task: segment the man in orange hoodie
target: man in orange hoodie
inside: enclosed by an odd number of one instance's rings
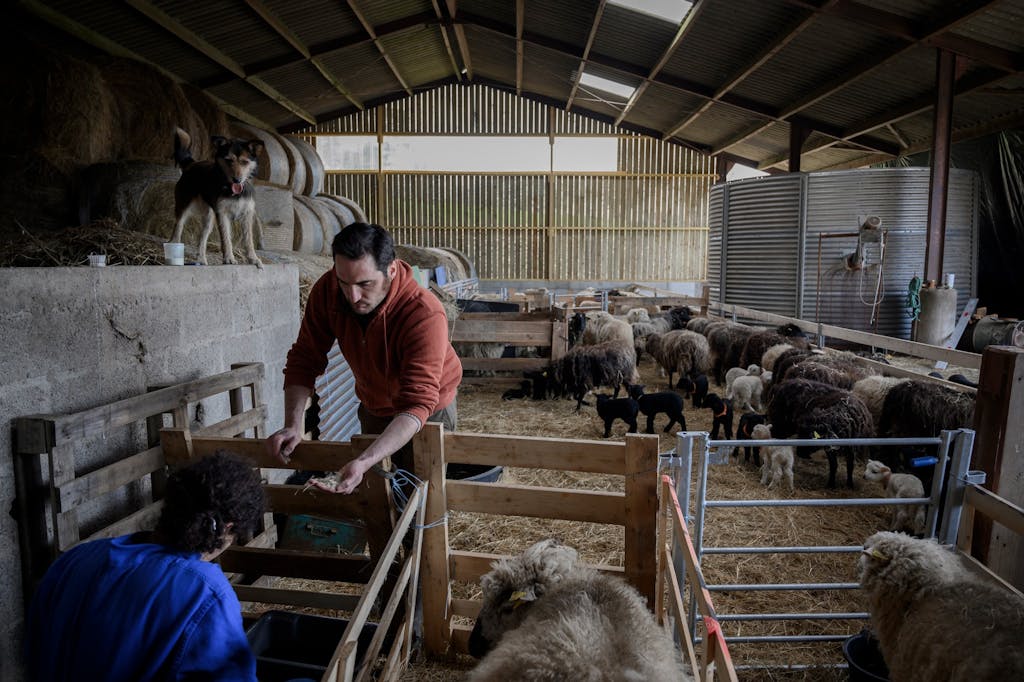
[[[332,245],[335,266],[312,286],[298,337],[287,356],[285,370],[285,426],[267,439],[268,450],[286,462],[302,436],[305,404],[314,389],[315,380],[326,369],[328,352],[336,339],[355,378],[355,392],[361,403],[358,414],[363,433],[380,435],[358,458],[341,467],[334,492],[351,494],[371,467],[390,455],[395,466],[413,472],[412,439],[426,421],[445,423],[446,428],[455,429],[455,395],[462,376],[462,366],[449,340],[447,319],[440,301],[415,281],[410,265],[396,258],[392,236],[376,224],[352,223],[337,234]]]

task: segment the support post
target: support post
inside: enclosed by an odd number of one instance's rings
[[[451,636],[450,588],[448,526],[446,521],[447,505],[443,428],[440,424],[426,423],[413,440],[416,475],[428,483],[425,519],[426,528],[423,533],[421,561],[421,578],[423,613],[423,641],[426,653],[433,656],[444,656],[449,648]]]
[[[934,109],[932,159],[929,192],[927,235],[924,273],[926,282],[933,282],[937,285],[941,280],[943,257],[950,155],[953,104],[957,55],[942,49],[937,49],[936,90],[936,101]]]
[[[659,440],[656,435],[638,434],[627,434],[625,444],[625,570],[627,579],[645,598],[649,606],[653,607],[655,603],[654,593],[656,580],[658,489],[658,448]]]

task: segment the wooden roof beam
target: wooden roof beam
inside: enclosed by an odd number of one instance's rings
[[[516,31],[516,74],[515,79],[517,96],[522,94],[522,89],[524,58],[524,50],[522,38],[524,29],[525,19],[525,0],[516,0],[515,5]]]
[[[453,51],[450,38],[448,34],[448,26],[439,4],[437,0],[431,0],[432,5],[435,15],[439,21],[439,27],[442,39],[444,43],[447,55],[452,66],[455,78],[461,81],[462,77],[461,69],[459,67]]]
[[[870,74],[904,53],[918,46],[928,39],[949,31],[984,10],[996,0],[974,0],[966,5],[956,7],[926,27],[918,29],[916,39],[880,53],[868,62],[860,61],[853,64],[844,72],[806,97],[778,112],[778,118],[784,120],[789,118],[848,86],[853,82]],[[725,151],[760,133],[770,126],[770,122],[763,125],[752,126],[714,147],[716,154]],[[911,29],[907,25],[889,29],[901,33]],[[807,7],[807,2],[796,2],[801,6]]]
[[[414,92],[404,79],[381,42],[373,27],[367,20],[358,6],[356,0],[347,0],[347,4],[351,10],[372,40],[375,46],[392,72],[396,79],[409,96]]]
[[[581,60],[575,74],[570,92],[564,107],[566,111],[569,111],[573,105],[586,64],[588,58],[606,5],[606,0],[599,0],[594,16],[586,44],[584,48]]]
[[[714,104],[773,57],[783,48],[791,42],[813,23],[818,17],[818,13],[810,12],[785,28],[763,49],[743,66],[736,71],[720,86],[715,91],[712,97],[706,101],[695,111],[682,121],[671,128],[664,137],[669,138],[678,134],[694,122]],[[839,0],[828,0],[829,5]]]
[[[696,0],[680,24],[673,38],[662,54],[660,58],[643,82],[634,90],[619,116],[616,118],[615,125],[620,125],[653,80],[678,48],[692,26],[694,21],[707,4],[707,0]]]
[[[299,37],[260,0],[245,0],[251,9],[283,38],[311,64],[332,86],[358,109],[364,109],[362,104],[327,67],[320,58],[312,55],[309,49]]]
[[[316,124],[316,118],[297,104],[286,97],[261,78],[247,75],[243,67],[159,8],[145,0],[126,0],[128,4],[158,25],[239,78],[253,86],[267,97],[300,118],[311,124]]]
[[[446,0],[448,14],[449,20],[453,22],[453,27],[468,80],[472,81],[474,77],[470,51],[466,37],[464,28],[460,23],[456,21],[457,13],[457,0]]]

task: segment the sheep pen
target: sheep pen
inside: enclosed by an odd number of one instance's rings
[[[706,546],[767,545],[857,545],[874,532],[888,527],[891,511],[888,507],[868,508],[833,508],[825,515],[811,508],[776,508],[769,515],[758,509],[709,508],[705,536]],[[453,512],[448,524],[452,549],[516,555],[537,541],[552,536],[579,549],[584,562],[622,566],[624,537],[621,528],[598,524]],[[459,391],[459,431],[600,440],[604,425],[592,405],[574,414],[574,400],[501,401],[502,388],[465,384]],[[809,582],[851,582],[856,580],[856,560],[852,555],[804,554],[796,555],[708,555],[702,562],[708,583]],[[720,613],[866,611],[866,603],[855,590],[807,592],[750,592],[714,593],[714,604]],[[780,644],[735,644],[730,647],[737,664],[806,665],[842,661],[840,642]],[[771,499],[791,493],[761,487],[759,469],[732,457],[729,465],[709,468],[709,497],[720,499]],[[503,482],[556,487],[623,491],[623,477],[506,467]],[[861,629],[862,621],[724,622],[727,635],[853,634]],[[795,467],[796,496],[825,498],[867,496],[882,497],[877,485],[859,479],[854,490],[825,491],[826,468],[821,452],[812,461],[798,460]],[[422,661],[412,665],[402,680],[460,681],[475,662],[467,656],[448,661]],[[804,672],[744,670],[743,680],[794,679],[820,680],[845,679],[846,672],[816,669]],[[683,407],[690,431],[710,430],[710,410]],[[642,383],[657,386],[665,382],[649,357],[638,364]],[[660,433],[667,419],[660,414],[655,424],[663,453],[676,447],[675,435]],[[480,585],[454,583],[453,598],[479,599]],[[612,440],[623,441],[627,427],[619,421],[613,427]],[[712,390],[725,391],[712,380]]]

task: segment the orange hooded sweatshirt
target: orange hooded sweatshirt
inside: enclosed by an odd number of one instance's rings
[[[429,291],[419,286],[408,263],[396,259],[397,273],[386,297],[378,307],[364,332],[355,314],[339,288],[333,268],[323,275],[312,287],[298,337],[287,355],[284,384],[314,388],[316,378],[326,370],[328,352],[336,339],[355,377],[355,393],[365,408],[374,416],[391,417],[404,413],[415,417],[422,425],[432,413],[451,404],[462,376],[462,366],[449,340],[447,320],[441,302]]]

